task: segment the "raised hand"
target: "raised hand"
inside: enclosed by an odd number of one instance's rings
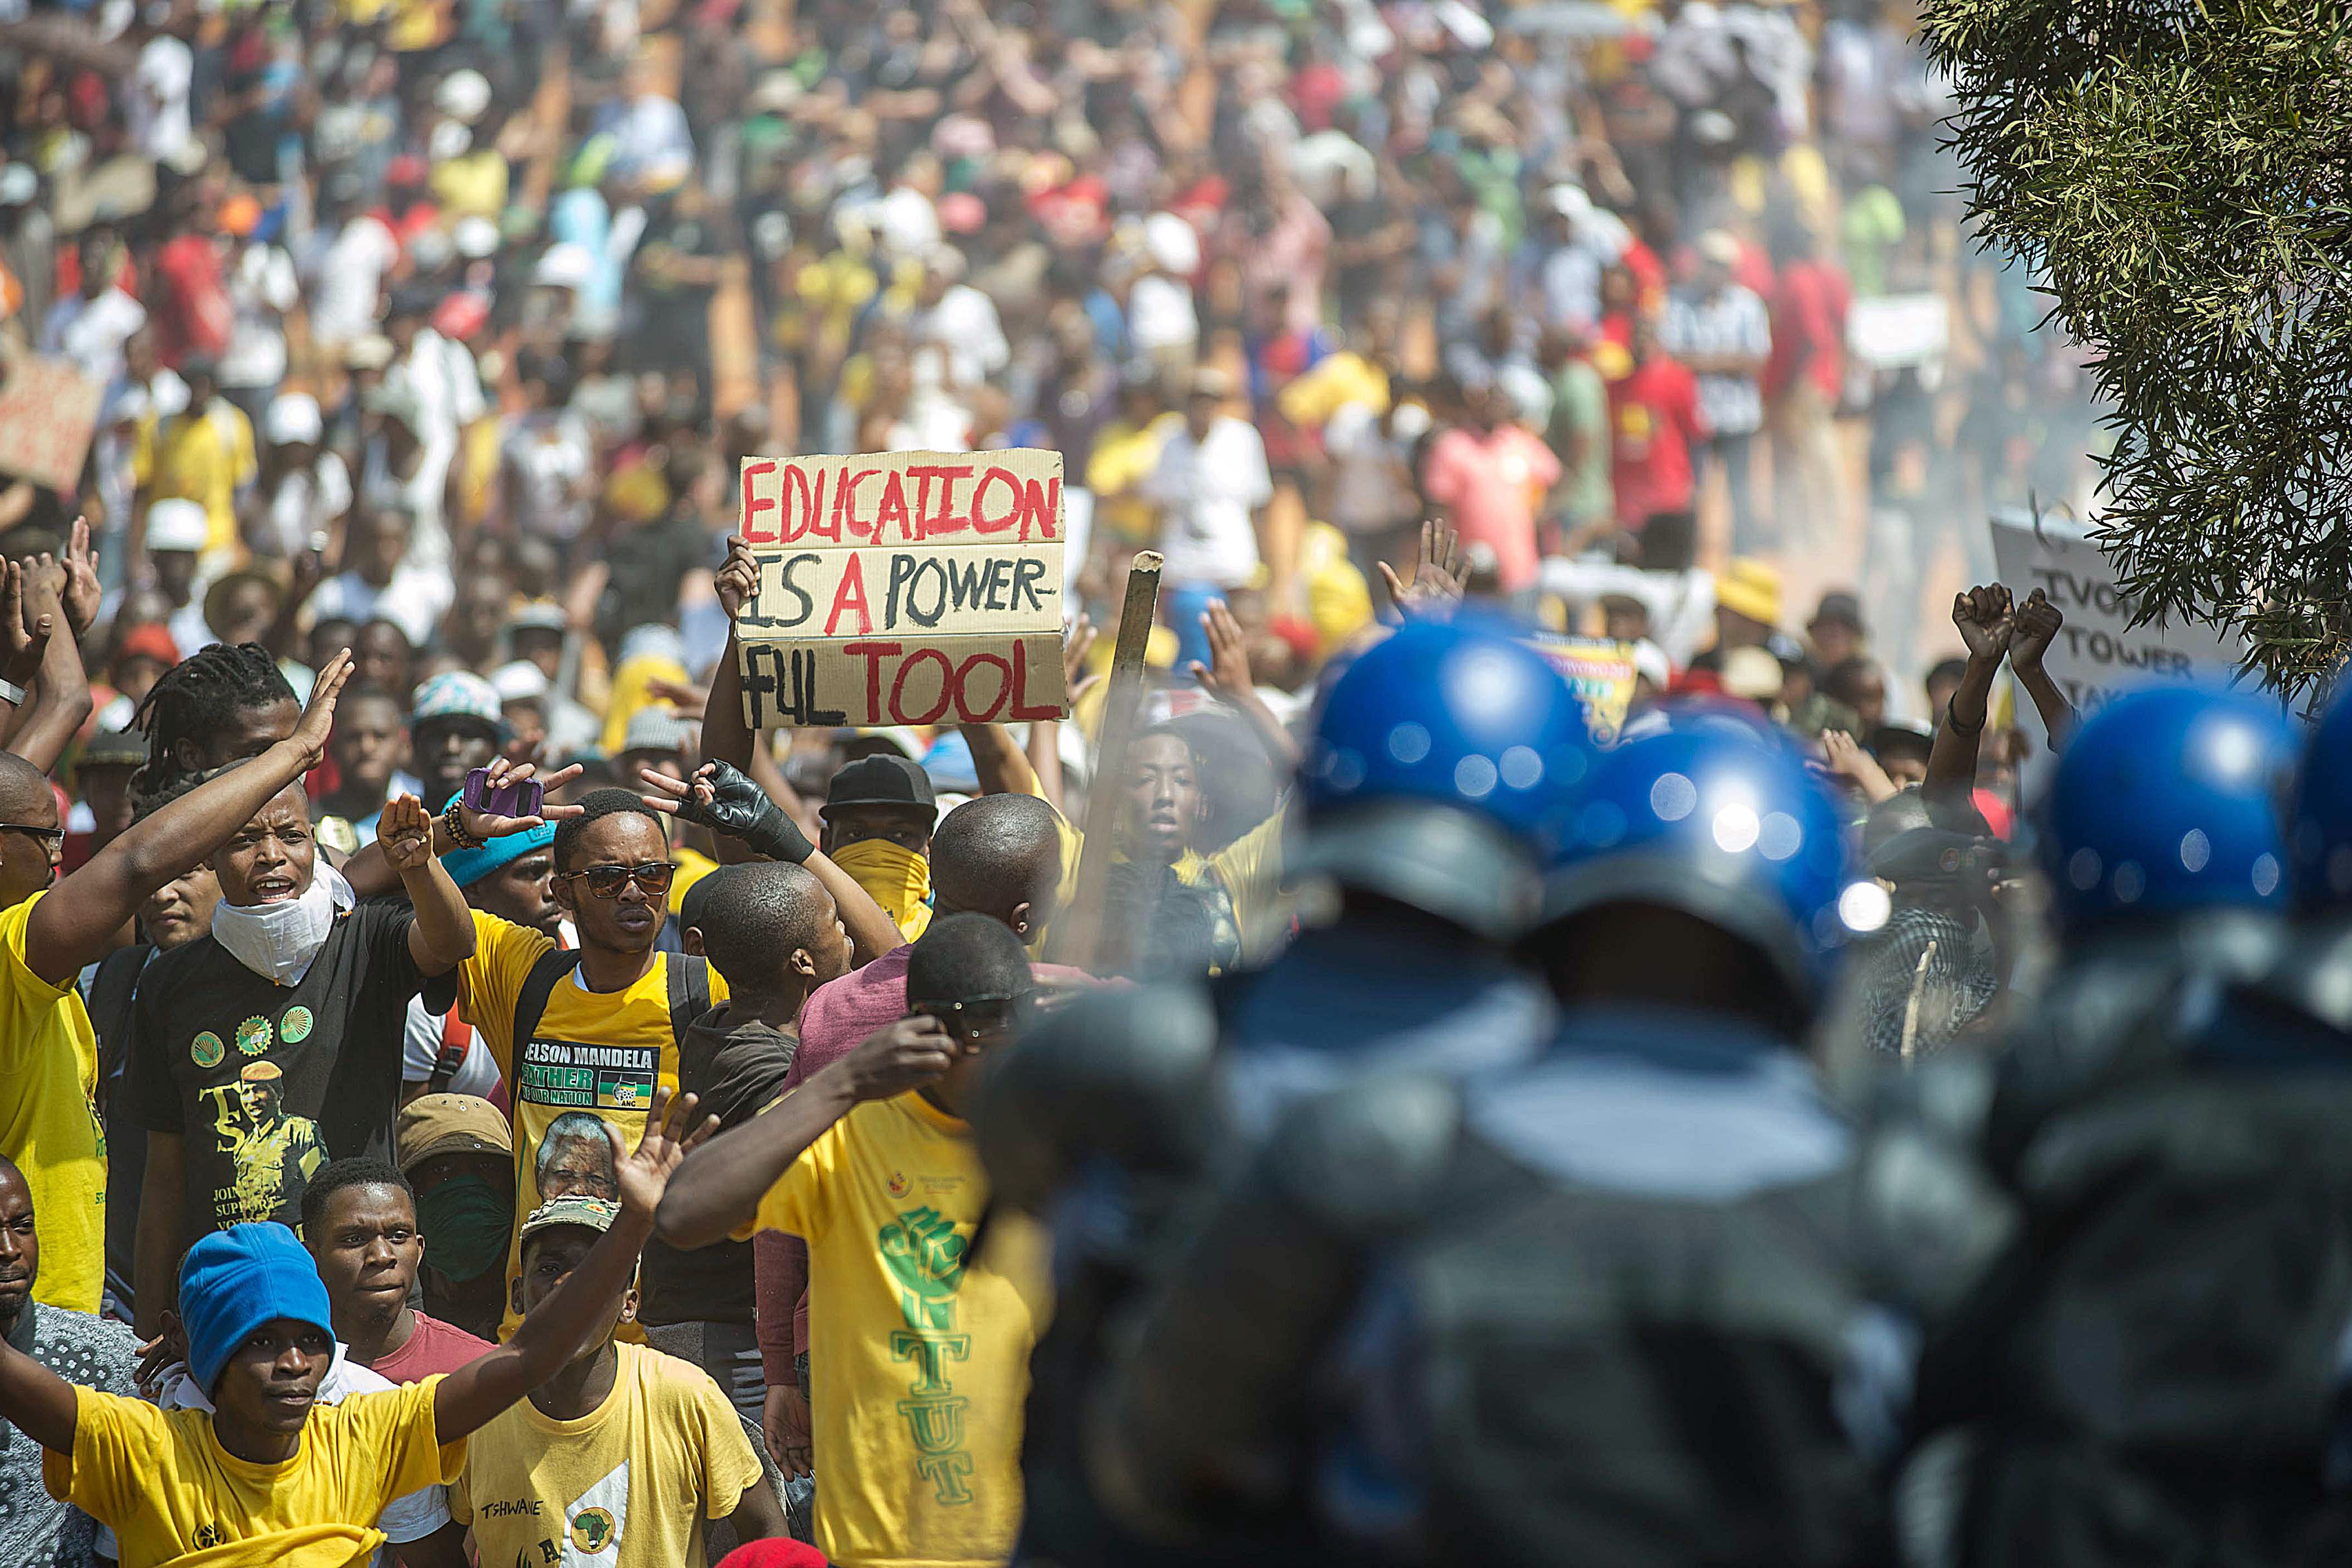
[[[1831,772],[1855,784],[1874,805],[1899,791],[1877,760],[1867,752],[1846,731],[1825,728],[1821,737],[1825,763]]]
[[[696,1121],[699,1100],[692,1093],[677,1096],[667,1086],[656,1086],[648,1110],[644,1132],[635,1150],[615,1162],[616,1182],[623,1211],[650,1223],[671,1176],[687,1155],[714,1134],[720,1124],[716,1114]]]
[[[1082,610],[1064,636],[1065,690],[1074,695],[1085,679],[1087,659],[1099,634],[1090,616]]]
[[[96,618],[103,596],[98,572],[98,553],[91,541],[87,517],[78,516],[73,525],[64,563],[68,576],[64,597],[64,608],[68,624],[78,640],[86,635]]]
[[[1956,596],[1951,615],[1972,661],[1998,663],[2010,650],[2015,630],[2013,601],[2010,591],[2002,584],[1979,585]]]
[[[858,1101],[887,1099],[937,1080],[950,1069],[960,1047],[942,1021],[929,1015],[916,1015],[898,1019],[873,1033],[843,1059],[842,1065],[849,1078],[853,1093]]]
[[[350,650],[345,647],[327,661],[316,677],[309,703],[289,740],[303,751],[305,772],[322,762],[331,732],[338,696],[356,666]]]
[[[459,823],[475,838],[488,840],[531,830],[544,825],[546,821],[579,814],[582,807],[543,803],[539,813],[523,816],[511,816],[474,810],[459,802]],[[535,764],[501,758],[494,758],[486,770],[486,783],[489,788],[525,782],[539,774]],[[556,789],[583,773],[583,765],[574,764],[540,778],[544,790]]]
[[[1225,604],[1216,601],[1199,619],[1210,643],[1212,658],[1208,665],[1193,660],[1189,666],[1192,677],[1202,687],[1232,703],[1254,694],[1255,688],[1248,659],[1245,636],[1238,622]]]
[[[389,800],[379,815],[376,839],[391,866],[403,876],[429,865],[433,859],[432,819],[416,795],[402,794]]]
[[[714,577],[714,587],[719,601],[730,620],[739,616],[744,604],[756,595],[758,585],[757,566],[748,543],[739,535],[730,535],[728,540],[728,552],[724,562]]]
[[[1410,580],[1401,580],[1386,561],[1377,563],[1395,605],[1402,616],[1444,616],[1462,600],[1466,577],[1457,531],[1446,524],[1429,519],[1422,525],[1419,553]]]
[[[2043,590],[2037,587],[2014,612],[2014,632],[2009,648],[2011,664],[2021,674],[2039,671],[2050,644],[2065,622],[2061,609],[2048,599]]]
[[[5,634],[7,648],[5,667],[0,667],[0,676],[20,686],[30,685],[40,664],[53,625],[50,618],[28,614],[24,567],[15,560],[1,562],[0,566],[0,634]]]
[[[803,864],[814,848],[797,825],[753,780],[728,762],[714,759],[700,766],[690,782],[650,768],[640,769],[640,779],[649,791],[639,798],[651,809],[741,841],[761,856]]]

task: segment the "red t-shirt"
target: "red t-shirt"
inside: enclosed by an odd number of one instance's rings
[[[1430,499],[1446,507],[1465,544],[1483,542],[1494,549],[1498,562],[1498,588],[1505,595],[1518,592],[1535,582],[1538,559],[1534,527],[1538,501],[1561,475],[1559,461],[1547,444],[1524,430],[1506,423],[1482,434],[1466,427],[1446,431],[1433,442],[1424,461],[1423,489]]]
[[[156,329],[158,351],[164,362],[176,368],[190,355],[216,357],[226,349],[234,322],[234,310],[226,291],[222,261],[210,236],[186,233],[166,243],[157,253],[154,265],[158,287],[150,317]]]
[[[415,1328],[407,1342],[398,1351],[379,1358],[371,1369],[394,1384],[413,1385],[431,1375],[451,1373],[494,1348],[486,1341],[419,1312],[413,1313]]]
[[[1834,404],[1843,381],[1843,341],[1851,291],[1842,272],[1828,262],[1801,259],[1784,268],[1769,298],[1770,350],[1759,382],[1765,398],[1775,399],[1785,391],[1801,361],[1804,373],[1823,399]]]
[[[1664,353],[1654,353],[1609,389],[1612,440],[1612,474],[1618,521],[1638,529],[1654,512],[1687,510],[1693,503],[1692,444],[1704,440],[1707,433],[1697,408],[1696,379],[1685,365]]]

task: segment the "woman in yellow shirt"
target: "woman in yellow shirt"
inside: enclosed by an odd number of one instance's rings
[[[113,1529],[124,1566],[271,1562],[278,1568],[350,1568],[367,1560],[385,1538],[374,1522],[387,1501],[421,1487],[456,1479],[464,1461],[464,1438],[563,1368],[603,1328],[605,1311],[628,1282],[672,1169],[717,1124],[693,1128],[694,1096],[672,1104],[657,1090],[639,1147],[617,1166],[623,1212],[561,1287],[530,1313],[509,1341],[446,1375],[320,1407],[314,1396],[335,1355],[328,1298],[310,1255],[286,1227],[242,1224],[205,1237],[184,1258],[179,1295],[192,1374],[216,1408],[164,1412],[142,1402],[78,1387],[0,1340],[0,1416],[43,1446],[45,1488]]]

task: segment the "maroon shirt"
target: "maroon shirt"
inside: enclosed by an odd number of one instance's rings
[[[489,1343],[417,1311],[413,1315],[415,1327],[408,1340],[398,1351],[381,1356],[370,1369],[398,1385],[415,1384],[435,1375],[451,1373],[494,1348]]]

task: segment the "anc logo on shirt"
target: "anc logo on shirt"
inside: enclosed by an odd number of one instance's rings
[[[911,1184],[909,1180],[902,1172],[893,1171],[886,1181],[886,1190],[891,1197],[898,1198],[905,1197],[910,1189]]]
[[[296,1044],[307,1039],[312,1030],[314,1020],[313,1014],[307,1007],[297,1005],[285,1014],[279,1025],[279,1035],[286,1043]]]
[[[582,1510],[571,1522],[569,1532],[572,1544],[582,1552],[593,1554],[603,1551],[612,1539],[616,1528],[614,1516],[605,1507],[591,1506]]]
[[[191,1043],[190,1051],[192,1060],[200,1068],[208,1069],[217,1066],[225,1057],[225,1046],[220,1035],[206,1030],[195,1036]]]
[[[239,1023],[235,1032],[236,1044],[241,1053],[250,1056],[259,1056],[268,1050],[272,1041],[272,1026],[268,1019],[256,1015]]]

